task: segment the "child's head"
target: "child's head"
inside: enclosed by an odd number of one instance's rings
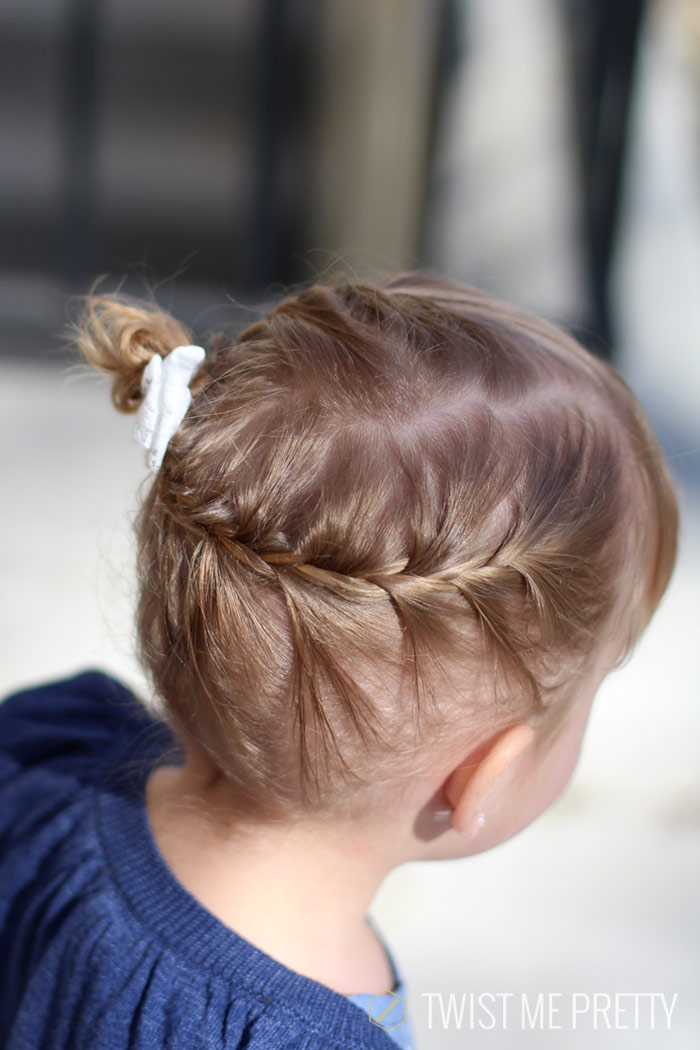
[[[570,774],[595,688],[606,672],[626,657],[648,622],[670,578],[676,550],[677,506],[668,470],[645,415],[620,375],[561,332],[476,290],[427,275],[408,274],[378,283],[320,284],[287,299],[235,339],[218,339],[190,384],[193,398],[138,513],[140,655],[175,735],[225,775],[241,816],[262,820],[364,814],[431,778],[438,755],[474,756],[436,797],[457,808],[480,761],[486,779],[537,734],[527,774],[533,794],[514,821],[522,826],[557,794]],[[125,413],[139,408],[142,370],[151,357],[193,340],[190,331],[154,307],[106,296],[89,300],[79,339],[89,361],[114,374],[113,401]]]

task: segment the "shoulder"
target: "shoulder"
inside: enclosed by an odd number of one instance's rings
[[[3,893],[0,908],[0,952],[6,963],[0,995],[0,1029],[13,1046],[66,1050],[93,1047],[109,1050],[147,1050],[247,1046],[246,1033],[265,1009],[259,1004],[233,995],[225,983],[196,972],[166,941],[145,928],[118,893],[94,835],[91,792],[79,797],[67,795],[56,800],[54,816],[44,820],[39,835],[26,830],[24,848],[0,856]],[[56,778],[66,789],[66,778]]]
[[[50,869],[55,897],[45,892],[24,899],[26,911],[8,944],[0,935],[4,957],[12,962],[11,973],[0,992],[0,1031],[10,1034],[12,1045],[63,1050],[92,1047],[111,1050],[277,1050],[393,1050],[396,1046],[351,1003],[347,1007],[358,1015],[347,1028],[347,1037],[327,1029],[328,1015],[312,1008],[291,1011],[273,992],[250,986],[248,975],[232,968],[228,977],[191,964],[167,939],[150,935],[111,890],[104,876],[88,853],[70,873],[64,872],[65,884],[59,888]],[[343,1023],[341,1013],[334,1018],[336,1029]]]
[[[62,1050],[97,1046],[104,1050],[207,1050],[224,1046],[252,1050],[392,1050],[395,1044],[355,1004],[278,964],[214,920],[167,872],[150,840],[141,799],[127,791],[106,789],[91,772],[105,755],[142,753],[161,746],[151,734],[152,721],[129,690],[100,671],[87,672],[14,693],[0,707],[0,956],[5,962],[0,990],[0,1029],[13,1046]]]
[[[71,676],[41,683],[12,693],[0,702],[0,754],[23,768],[40,765],[88,779],[91,771],[97,772],[96,760],[114,755],[129,742],[142,742],[145,750],[161,751],[172,740],[166,727],[150,716],[144,705],[129,688],[117,679],[99,670],[89,669]]]

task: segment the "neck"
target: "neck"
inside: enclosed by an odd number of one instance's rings
[[[393,979],[386,953],[366,919],[369,907],[384,878],[403,858],[392,855],[386,836],[325,823],[297,822],[292,825],[236,826],[212,816],[217,785],[210,779],[206,786],[186,767],[161,767],[152,773],[147,784],[146,803],[154,839],[168,867],[189,892],[226,925],[283,964],[346,995],[364,992],[376,994],[392,988]]]

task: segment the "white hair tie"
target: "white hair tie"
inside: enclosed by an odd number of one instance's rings
[[[188,409],[192,397],[188,385],[207,354],[202,346],[176,346],[165,358],[155,354],[142,372],[141,387],[144,398],[138,410],[133,434],[134,440],[148,450],[147,463],[152,471],[158,471],[170,439],[179,427]]]

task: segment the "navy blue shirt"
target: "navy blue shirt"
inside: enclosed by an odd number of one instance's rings
[[[395,1004],[382,999],[371,1020],[363,997],[347,997],[280,964],[222,923],[179,883],[166,864],[151,833],[145,803],[145,782],[156,761],[181,762],[184,758],[166,725],[151,718],[126,686],[101,671],[90,671],[13,694],[0,705],[0,1041],[3,1050],[328,1050],[394,1050],[412,1045],[409,1021],[403,1022],[402,987],[396,968]]]

